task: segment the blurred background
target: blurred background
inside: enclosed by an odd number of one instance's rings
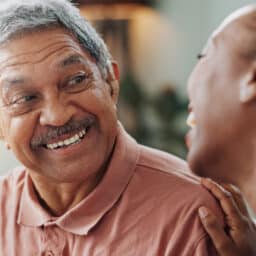
[[[72,2],[77,4],[85,17],[89,19],[105,40],[114,58],[118,61],[121,72],[121,93],[119,103],[119,118],[128,132],[136,138],[138,142],[173,153],[183,158],[186,158],[186,148],[184,142],[184,136],[187,130],[186,124],[187,108],[186,83],[190,73],[196,63],[198,55],[212,32],[227,15],[238,8],[256,1],[236,0],[140,0],[81,0]],[[0,142],[0,174],[19,164],[10,151],[6,151],[4,143]]]

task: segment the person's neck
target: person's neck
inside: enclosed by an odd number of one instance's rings
[[[256,181],[256,175],[253,175],[252,177],[245,179],[239,184],[238,185],[238,186],[242,193],[248,203],[250,208],[251,208],[252,212],[252,213],[254,216],[255,219],[256,217],[256,185],[255,187]]]
[[[103,176],[102,171],[93,176],[88,178],[84,181],[70,182],[55,182],[50,179],[46,177],[42,177],[41,175],[35,174],[30,175],[32,179],[36,193],[41,204],[48,212],[55,216],[60,216],[76,205],[88,195],[97,185]]]

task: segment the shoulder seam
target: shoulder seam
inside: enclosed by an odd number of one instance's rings
[[[150,166],[142,163],[137,163],[137,166],[144,167],[148,168],[154,171],[162,172],[168,175],[172,174],[167,171],[175,171],[183,173],[185,170],[181,169],[173,168],[171,166],[169,170],[165,170],[164,168],[162,169],[155,167]]]

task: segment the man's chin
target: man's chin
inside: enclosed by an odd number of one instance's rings
[[[191,146],[188,153],[187,157],[187,161],[190,169],[193,173],[201,177],[208,177],[209,173],[207,173],[208,168],[205,166],[206,164],[204,156],[201,153],[200,155],[200,151],[196,151],[193,147],[194,146]]]
[[[224,171],[224,166],[220,164],[220,161],[216,158],[216,154],[211,153],[207,154],[208,151],[204,150],[196,151],[195,149],[191,148],[187,156],[187,160],[190,170],[196,175],[200,177],[204,177],[209,178],[217,182],[232,182],[229,176],[227,171]],[[212,156],[215,155],[215,157]]]

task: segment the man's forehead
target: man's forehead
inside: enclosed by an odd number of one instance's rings
[[[42,64],[47,63],[49,67],[64,68],[73,65],[77,64],[85,66],[90,66],[90,61],[88,56],[75,49],[61,48],[56,48],[48,54],[44,55],[39,55],[39,56],[31,54],[26,54],[18,56],[8,58],[8,56],[4,61],[0,61],[0,74],[6,70],[10,70],[10,69],[14,72],[18,73],[24,66],[29,65],[33,66]],[[0,53],[1,55],[1,50]]]
[[[64,54],[75,52],[82,54],[86,52],[82,50],[80,46],[72,36],[66,33],[61,29],[52,30],[41,32],[36,32],[25,36],[21,38],[11,40],[11,41],[5,44],[0,46],[0,70],[5,67],[10,65],[14,65],[30,63],[39,63],[52,56],[57,57]]]
[[[0,46],[0,80],[2,85],[5,84],[8,88],[13,85],[21,84],[25,81],[29,81],[34,74],[33,70],[38,67],[39,68],[43,65],[48,68],[55,70],[55,71],[63,69],[69,66],[80,65],[88,67],[90,66],[92,61],[90,55],[85,52],[72,36],[66,33],[61,29],[53,30],[30,34],[18,39],[11,40],[10,43]],[[31,68],[33,69],[31,73]]]
[[[7,85],[12,85],[19,84],[23,83],[29,79],[29,77],[25,76],[24,75],[24,69],[22,69],[22,65],[26,65],[26,63],[22,64],[12,65],[3,69],[3,72],[1,72],[0,79],[1,82]],[[80,54],[72,52],[70,54],[68,51],[68,54],[66,54],[57,59],[55,63],[54,61],[55,68],[64,69],[67,67],[77,65],[88,67],[90,64],[87,59],[80,55]],[[37,63],[32,63],[32,65],[36,64]],[[9,72],[10,70],[11,68],[11,72]]]

